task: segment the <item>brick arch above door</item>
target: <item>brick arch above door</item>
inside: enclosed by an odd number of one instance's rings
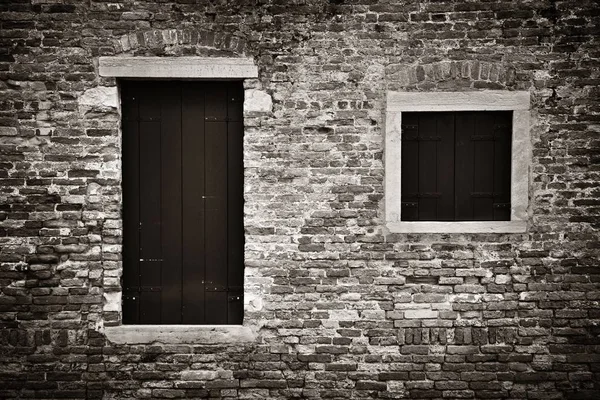
[[[136,55],[162,55],[179,56],[183,55],[214,56],[242,56],[250,54],[248,43],[244,38],[237,36],[216,31],[197,29],[149,29],[132,32],[114,39],[112,46],[113,54],[102,54],[107,55],[125,54]]]

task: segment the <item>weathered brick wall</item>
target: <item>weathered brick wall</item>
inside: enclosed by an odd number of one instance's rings
[[[600,269],[599,262],[600,8],[595,0],[482,1],[268,0],[223,1],[43,0],[5,0],[0,5],[0,398],[221,398],[491,398],[600,399]],[[253,296],[244,318],[260,329],[256,342],[237,346],[176,345],[118,346],[106,341],[101,326],[119,323],[119,313],[104,303],[120,294],[121,212],[119,112],[116,98],[106,98],[117,81],[98,77],[98,55],[252,56],[259,67],[259,78],[245,84],[273,96],[273,112],[247,112],[245,137],[246,233],[246,289]],[[412,235],[387,233],[383,225],[383,127],[385,90],[479,90],[483,89],[530,90],[532,101],[531,217],[527,234]]]

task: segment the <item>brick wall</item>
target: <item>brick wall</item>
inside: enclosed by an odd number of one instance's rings
[[[459,398],[600,399],[600,277],[599,256],[600,8],[594,0],[492,2],[456,1],[292,0],[196,1],[6,0],[0,8],[0,398]],[[246,113],[244,151],[246,198],[246,291],[254,295],[244,314],[246,322],[260,328],[255,342],[229,346],[157,343],[150,345],[115,345],[106,340],[101,327],[120,322],[119,312],[106,304],[120,294],[121,256],[120,115],[112,89],[118,82],[97,74],[98,57],[120,55],[199,56],[250,56],[259,65],[259,79],[246,81],[246,87],[270,94],[273,109]],[[527,90],[531,91],[533,164],[531,172],[530,221],[527,234],[388,234],[383,223],[383,126],[386,90],[452,91],[486,89]]]

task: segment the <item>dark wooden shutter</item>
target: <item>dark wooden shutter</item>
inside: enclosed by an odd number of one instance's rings
[[[428,221],[510,220],[510,181],[512,112],[403,112],[402,133],[402,220],[407,221],[421,220]]]
[[[437,182],[436,191],[438,194],[436,207],[437,206],[436,220],[441,221],[450,221],[454,219],[454,191],[455,191],[453,179],[455,172],[455,155],[454,148],[455,136],[453,127],[454,125],[454,113],[437,113],[436,124],[436,135],[439,139],[436,142],[437,160]]]
[[[457,160],[456,175],[456,220],[510,220],[510,183],[512,112],[457,112],[455,129],[456,133],[456,156]]]
[[[442,221],[454,219],[454,129],[454,113],[404,113],[402,127],[402,220],[435,220]]]
[[[402,203],[401,214],[402,220],[409,221],[414,221],[419,219],[419,144],[419,119],[417,113],[402,113],[402,143],[401,160],[402,176],[401,183]]]
[[[242,322],[243,287],[243,227],[242,214],[243,198],[242,139],[243,131],[242,112],[243,90],[240,82],[124,82],[122,86],[123,114],[124,277],[123,323],[148,324],[238,324]]]
[[[511,160],[512,154],[511,150],[512,130],[512,112],[496,112],[494,122],[494,183],[493,190],[494,194],[493,201],[493,220],[510,220],[511,208]]]
[[[456,163],[455,186],[455,220],[473,220],[473,198],[472,193],[474,193],[474,146],[475,142],[471,139],[475,132],[475,121],[474,114],[469,112],[461,112],[456,114],[455,121],[455,125],[456,145],[455,149]]]

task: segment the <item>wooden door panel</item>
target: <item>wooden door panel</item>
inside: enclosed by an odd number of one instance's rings
[[[242,322],[243,306],[243,217],[242,113],[243,92],[241,82],[123,82],[123,142],[124,244],[124,323],[156,324],[201,323],[221,324]]]
[[[139,198],[144,200],[139,202],[140,212],[140,258],[145,261],[152,259],[161,259],[161,237],[160,233],[161,213],[161,175],[160,122],[156,120],[152,121],[139,120],[140,134],[139,161]]]
[[[156,286],[154,286],[155,291],[143,290],[139,293],[139,299],[140,315],[138,323],[141,324],[162,324],[162,315],[160,311],[161,298],[161,294],[160,290],[156,290]]]
[[[227,83],[203,83],[203,89],[205,93],[205,115],[206,121],[224,121],[227,117]]]
[[[227,308],[227,291],[211,291],[207,289],[205,294],[206,298],[205,316],[206,315],[204,323],[214,325],[220,325],[234,322],[228,321]]]

